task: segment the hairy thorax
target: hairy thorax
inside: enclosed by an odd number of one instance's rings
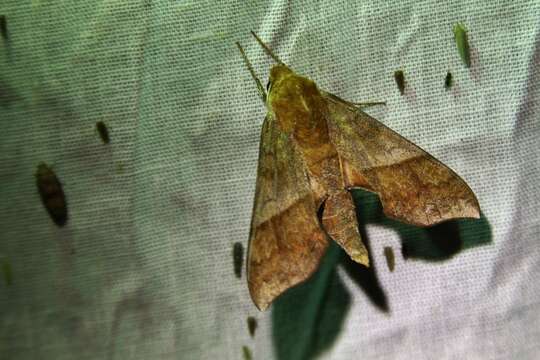
[[[270,75],[270,85],[267,106],[271,114],[276,120],[281,131],[292,135],[309,172],[310,178],[315,191],[321,197],[342,185],[338,154],[330,139],[327,122],[328,108],[326,102],[313,81],[297,75],[284,65],[277,65],[272,68]]]

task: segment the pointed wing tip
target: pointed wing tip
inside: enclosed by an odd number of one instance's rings
[[[258,303],[260,304],[255,303],[255,305],[259,311],[263,312],[267,310],[270,304],[271,303]]]
[[[369,256],[366,254],[362,254],[350,258],[357,263],[369,268],[370,266]]]
[[[253,294],[251,288],[250,291],[250,295],[253,302],[256,307],[259,311],[263,312],[268,309],[268,308],[275,298],[267,299],[269,298],[262,298],[257,296]]]

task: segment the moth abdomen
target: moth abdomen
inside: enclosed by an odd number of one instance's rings
[[[42,202],[50,216],[58,226],[64,226],[68,219],[67,210],[67,205],[64,193],[60,182],[53,170],[45,163],[40,163],[36,172],[36,182]]]

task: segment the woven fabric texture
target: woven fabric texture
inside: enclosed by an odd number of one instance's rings
[[[540,2],[536,1],[285,1],[249,2],[109,0],[71,2],[1,0],[0,15],[5,15],[8,36],[0,38],[0,258],[4,276],[0,280],[0,359],[241,359],[243,345],[250,349],[254,359],[297,359],[316,356],[321,359],[534,359],[540,351],[540,145]],[[247,246],[255,183],[259,136],[265,109],[234,42],[241,42],[264,85],[272,62],[249,34],[252,29],[294,70],[314,80],[319,87],[351,101],[386,101],[386,106],[368,108],[368,112],[448,165],[464,178],[478,197],[484,217],[476,223],[466,222],[463,250],[444,260],[424,254],[404,260],[400,251],[404,241],[400,231],[376,222],[366,225],[379,297],[370,295],[341,263],[320,273],[317,284],[326,289],[323,296],[289,295],[298,305],[289,308],[283,300],[262,314],[251,303],[244,274],[237,280],[233,270],[232,249],[235,241]],[[42,161],[52,166],[63,185],[69,207],[69,222],[61,229],[52,222],[40,201],[33,173]],[[460,60],[451,29],[459,21],[469,29],[472,65],[468,70]],[[392,76],[397,69],[403,69],[408,88],[401,97]],[[94,128],[98,120],[109,127],[111,143],[104,146]],[[392,246],[397,260],[395,272],[387,271],[383,247]],[[254,316],[259,323],[254,338],[249,336],[246,317]],[[443,83],[448,70],[453,74],[454,86],[446,91]],[[316,309],[300,320],[298,309]]]

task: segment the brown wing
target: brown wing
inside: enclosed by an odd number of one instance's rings
[[[329,244],[317,218],[317,210],[304,165],[289,135],[283,133],[277,127],[276,120],[267,116],[262,129],[256,190],[249,245],[247,273],[249,290],[252,298],[257,307],[262,310],[266,309],[274,299],[286,290],[307,279],[316,269]]]
[[[340,156],[344,178],[348,187],[362,187],[375,192],[379,195],[385,215],[412,224],[422,226],[430,226],[445,220],[459,218],[480,218],[480,211],[477,199],[466,183],[453,171],[421,149],[357,108],[331,94],[323,93],[328,102],[330,136]]]

